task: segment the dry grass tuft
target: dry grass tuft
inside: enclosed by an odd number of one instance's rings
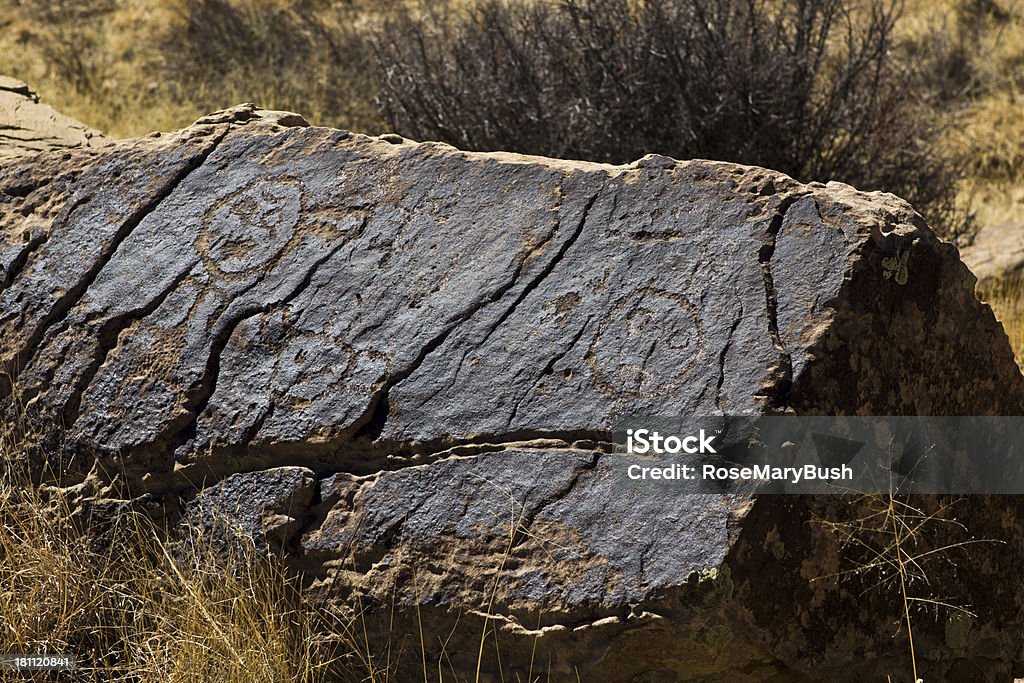
[[[33,485],[25,467],[23,425],[17,417],[0,422],[0,642],[0,652],[74,654],[80,663],[73,680],[104,681],[314,682],[355,676],[350,661],[355,659],[346,626],[309,602],[275,557],[260,553],[252,545],[234,544],[238,555],[226,559],[216,554],[205,537],[194,533],[185,541],[173,541],[141,510],[89,507],[77,498],[75,487],[61,488],[51,484]]]
[[[875,593],[892,596],[893,618],[907,642],[907,680],[919,681],[918,661],[919,654],[914,638],[915,618],[926,616],[935,618],[941,615],[949,621],[975,617],[969,607],[937,591],[950,589],[953,584],[942,572],[955,564],[954,556],[975,544],[996,542],[968,537],[967,530],[952,514],[962,499],[943,500],[938,497],[906,496],[890,493],[865,495],[849,500],[849,518],[818,519],[814,521],[835,537],[847,567],[816,580],[853,581],[861,588],[862,594]]]
[[[991,281],[980,282],[977,289],[979,298],[991,306],[997,318],[1001,321],[1008,336],[1019,366],[1024,367],[1024,273],[1019,273],[1014,276]]]

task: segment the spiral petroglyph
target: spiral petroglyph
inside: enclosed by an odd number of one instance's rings
[[[204,215],[196,246],[209,272],[216,277],[237,278],[252,270],[261,268],[279,256],[293,238],[302,212],[302,187],[297,179],[274,179],[253,184],[238,190],[219,200]]]
[[[703,332],[698,309],[686,296],[650,287],[633,293],[616,302],[601,321],[588,351],[588,364],[600,389],[610,395],[628,398],[654,393],[664,394],[678,388],[692,377],[693,368],[703,357]],[[667,376],[659,369],[667,367],[676,369]]]

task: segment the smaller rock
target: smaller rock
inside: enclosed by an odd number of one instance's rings
[[[194,529],[205,535],[219,552],[235,546],[239,539],[252,539],[258,551],[278,553],[285,549],[301,526],[304,515],[312,503],[317,481],[312,471],[301,467],[281,467],[263,471],[235,474],[204,490],[186,505],[186,512],[182,527],[188,535],[194,535]],[[220,553],[227,557],[232,553]]]
[[[14,93],[38,102],[40,97],[33,91],[27,83],[7,76],[0,75],[0,91],[5,91]]]
[[[0,75],[0,159],[15,157],[25,154],[53,149],[63,149],[83,147],[100,147],[111,143],[102,133],[72,118],[59,113],[50,106],[40,103],[39,97],[26,82]]]
[[[633,163],[632,166],[638,168],[648,168],[667,169],[674,168],[677,162],[673,159],[664,155],[654,154],[648,154]]]
[[[295,127],[308,127],[309,123],[300,115],[292,112],[272,110],[265,110],[252,103],[245,103],[203,117],[197,120],[194,125],[207,125],[231,123],[242,123],[256,119],[271,124],[275,124],[284,128]]]
[[[1024,222],[1016,222],[984,227],[978,231],[971,244],[961,249],[961,256],[963,260],[980,281],[1003,279],[1024,273]]]

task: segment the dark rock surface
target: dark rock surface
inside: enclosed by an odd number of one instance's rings
[[[443,652],[463,675],[474,670],[483,629],[497,631],[505,680],[550,670],[554,679],[623,681],[849,679],[907,669],[893,596],[840,580],[841,542],[815,519],[842,519],[860,510],[843,499],[710,497],[621,488],[608,442],[617,419],[624,414],[1022,414],[1024,383],[1002,329],[973,293],[974,277],[907,204],[889,194],[861,193],[841,184],[803,185],[775,172],[732,164],[651,157],[620,167],[498,154],[463,153],[441,144],[370,138],[306,125],[297,115],[241,107],[203,119],[185,131],[0,166],[0,355],[7,378],[1,389],[62,438],[68,476],[88,495],[155,499],[201,523],[212,511],[288,558],[317,590],[343,606],[357,595],[373,641],[403,649],[404,678],[420,678],[420,622],[431,663]],[[965,514],[973,533],[1014,541],[983,554],[968,576],[948,576],[978,617],[950,638],[950,616],[938,614],[916,633],[927,681],[977,669],[980,680],[1004,680],[1018,660],[1021,593],[1009,583],[1024,553],[1015,500],[975,500]],[[482,679],[500,675],[490,635]],[[905,279],[882,262],[897,258],[906,263]]]
[[[203,529],[213,533],[213,547],[221,555],[231,552],[233,543],[241,539],[246,548],[252,540],[257,548],[278,552],[284,549],[302,527],[303,517],[314,499],[317,480],[313,472],[301,467],[282,467],[262,471],[235,474],[201,491],[191,501],[182,525],[189,530]]]

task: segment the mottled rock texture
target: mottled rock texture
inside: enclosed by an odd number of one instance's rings
[[[529,673],[561,680],[616,681],[885,679],[910,676],[897,592],[869,572],[852,572],[841,526],[871,513],[872,500],[678,495],[663,488],[623,488],[608,442],[618,416],[629,414],[1021,414],[1024,383],[1001,327],[973,294],[974,277],[907,204],[888,194],[862,193],[841,184],[800,184],[777,172],[723,163],[648,157],[621,167],[455,150],[449,146],[309,127],[296,115],[240,107],[202,120],[185,131],[0,165],[0,359],[7,378],[1,388],[61,443],[61,469],[84,496],[162,502],[168,519],[205,524],[215,515],[278,552],[338,609],[357,604],[374,650],[398,660],[398,680],[421,679],[421,646],[431,672],[439,661],[473,680],[484,630],[481,680],[526,680]],[[1024,547],[1018,503],[1007,498],[969,500],[958,517],[976,538],[1005,539],[950,558],[933,576],[939,594],[972,607],[975,618],[934,609],[920,611],[915,640],[925,680],[1005,680],[1020,660],[1022,592],[1016,577]],[[934,539],[921,532],[920,551],[949,542],[954,533],[941,525]],[[943,500],[922,500],[922,509],[938,510]]]
[[[74,119],[59,113],[50,106],[40,103],[39,97],[27,84],[16,79],[0,75],[0,164],[10,161],[12,157],[48,150],[103,146],[111,142],[99,132]]]

